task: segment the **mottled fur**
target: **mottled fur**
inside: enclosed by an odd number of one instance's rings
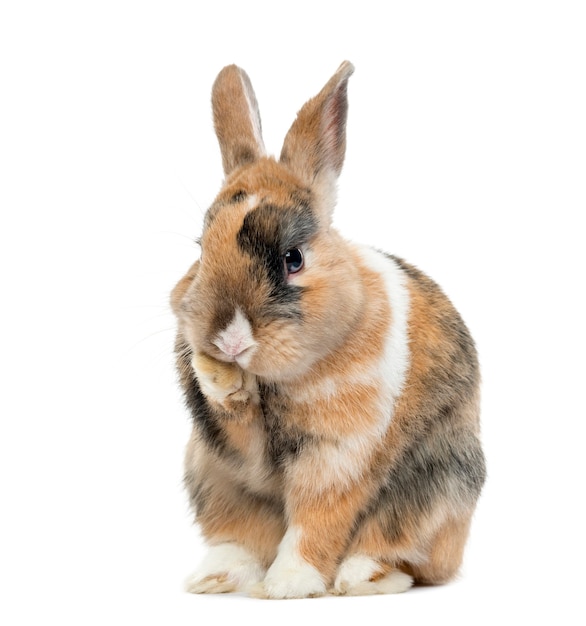
[[[484,480],[484,462],[479,440],[479,371],[475,346],[461,318],[436,283],[402,260],[346,242],[331,226],[336,181],[344,159],[347,81],[354,68],[345,62],[318,95],[303,107],[286,138],[280,161],[264,155],[256,100],[246,73],[232,65],[222,70],[214,86],[212,102],[227,180],[205,218],[201,256],[172,292],[172,306],[178,318],[176,352],[181,384],[193,419],[193,432],[187,449],[185,483],[203,535],[215,550],[187,586],[193,592],[248,590],[262,597],[300,597],[320,595],[330,587],[337,593],[382,593],[406,590],[413,580],[437,584],[453,578],[460,564],[472,514]],[[282,258],[290,248],[302,249],[306,265],[299,273],[287,275]],[[217,337],[229,327],[228,337],[246,337],[245,351],[222,349]]]

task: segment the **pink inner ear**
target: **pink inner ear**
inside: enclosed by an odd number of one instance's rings
[[[318,95],[306,102],[299,112],[285,139],[280,159],[304,180],[311,184],[317,184],[323,173],[329,182],[341,173],[345,155],[346,142],[345,135],[347,111],[347,84],[354,67],[346,62],[341,65],[338,71],[323,88]]]

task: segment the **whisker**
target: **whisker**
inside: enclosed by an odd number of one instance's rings
[[[180,176],[176,176],[180,184],[183,188],[184,190],[191,199],[200,212],[202,216],[205,212],[205,208],[204,210],[201,205],[194,196],[191,191],[184,182],[182,178]]]
[[[131,309],[150,308],[157,308],[170,310],[168,305],[164,304],[131,304],[133,305],[128,305],[124,307],[123,308],[127,310]]]
[[[173,333],[177,330],[173,327],[171,327],[158,330],[153,332],[137,341],[129,347],[129,350],[133,350],[145,342],[151,339],[156,336],[164,333],[173,332]]]
[[[160,231],[160,234],[165,235],[172,235],[180,238],[189,240],[191,244],[197,243],[197,241],[192,237],[176,231],[165,230],[167,231]]]
[[[148,317],[136,320],[138,324],[144,324],[152,322],[156,320],[160,320],[162,318],[169,318],[175,321],[175,316],[171,313],[167,311],[163,311],[161,312],[155,313]]]

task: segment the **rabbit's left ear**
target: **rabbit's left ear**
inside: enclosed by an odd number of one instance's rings
[[[217,77],[212,89],[212,101],[214,124],[221,151],[224,171],[227,176],[236,168],[247,163],[256,161],[266,153],[261,131],[261,121],[256,97],[249,78],[245,71],[235,65],[224,67]]]
[[[303,106],[299,112],[285,139],[280,157],[280,161],[291,169],[308,185],[327,183],[329,187],[335,182],[341,171],[345,156],[346,140],[346,124],[348,104],[347,97],[347,83],[354,70],[353,64],[345,61],[320,92]]]

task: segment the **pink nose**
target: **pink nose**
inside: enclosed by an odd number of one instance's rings
[[[212,341],[226,356],[233,360],[240,356],[247,350],[255,345],[252,329],[250,323],[241,310],[237,309],[230,323],[221,331],[216,336]]]
[[[214,343],[223,353],[232,358],[234,358],[241,354],[252,345],[243,338],[233,337],[229,339],[218,338]]]

